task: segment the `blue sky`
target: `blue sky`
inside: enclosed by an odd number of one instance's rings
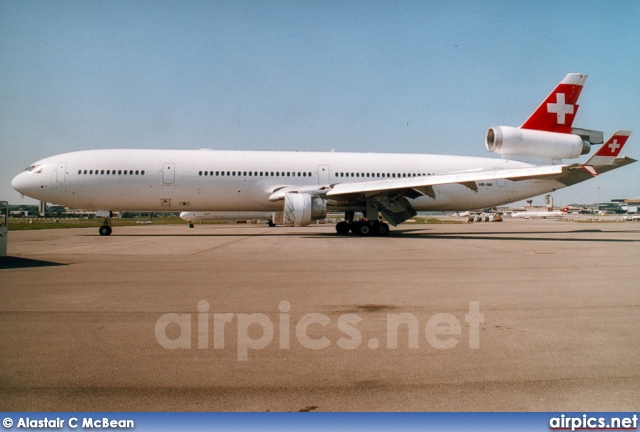
[[[589,73],[574,126],[603,130],[607,136],[617,129],[635,130],[623,153],[640,160],[640,2],[634,1],[211,1],[1,1],[0,12],[0,198],[13,204],[32,203],[10,188],[11,178],[35,160],[63,152],[99,148],[193,148],[236,149],[437,153],[494,157],[483,148],[486,128],[498,125],[519,126],[568,72]],[[640,162],[554,194],[555,204],[596,202],[599,187],[600,201],[621,197],[640,197]]]

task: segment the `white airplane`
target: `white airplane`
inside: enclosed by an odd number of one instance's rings
[[[513,212],[511,215],[512,218],[521,218],[525,219],[538,218],[559,218],[564,217],[569,215],[568,211],[568,207],[564,207],[559,211],[531,211]]]
[[[324,217],[328,211],[345,213],[345,220],[336,224],[336,231],[341,234],[349,233],[387,235],[390,227],[378,219],[379,212],[390,224],[395,226],[416,215],[417,211],[461,211],[502,205],[546,193],[581,182],[601,173],[627,165],[637,160],[619,154],[628,134],[615,134],[609,146],[604,146],[588,162],[564,164],[562,159],[574,159],[590,152],[591,145],[602,143],[602,132],[571,128],[578,109],[577,101],[587,75],[571,73],[564,78],[520,128],[500,126],[489,128],[484,142],[490,152],[502,155],[501,159],[428,154],[183,150],[89,150],[61,154],[37,161],[12,180],[12,187],[23,194],[43,201],[95,211],[106,220],[99,230],[100,235],[111,235],[111,212],[116,211],[256,211],[265,212],[284,211],[284,225],[304,226]],[[360,221],[354,220],[356,211],[366,216]]]
[[[189,222],[189,228],[194,228],[194,222],[212,220],[264,220],[268,221],[269,226],[275,226],[276,222],[279,218],[278,212],[264,212],[246,211],[244,212],[181,212],[179,216],[182,219]]]

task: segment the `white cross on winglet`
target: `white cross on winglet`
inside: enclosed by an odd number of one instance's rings
[[[565,114],[574,114],[574,105],[565,103],[565,93],[556,93],[557,103],[547,103],[547,109],[548,113],[553,113],[557,114],[557,123],[563,125],[565,124]]]
[[[620,146],[620,145],[617,141],[617,139],[615,139],[607,146],[611,149],[611,153],[615,153],[616,151]]]

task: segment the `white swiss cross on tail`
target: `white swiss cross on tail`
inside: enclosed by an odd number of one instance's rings
[[[616,150],[621,147],[621,144],[618,143],[616,138],[609,144],[608,145],[612,154],[616,154]]]
[[[547,97],[521,127],[523,129],[527,129],[560,133],[571,133],[572,128],[572,124],[578,109],[577,101],[587,77],[587,74],[579,74],[573,73],[567,75]]]
[[[627,141],[632,131],[624,130],[618,130],[606,141],[603,146],[582,165],[587,169],[587,166],[596,166],[609,165],[613,164],[616,158],[619,154]]]
[[[574,114],[574,105],[570,104],[566,104],[565,99],[565,93],[556,93],[557,103],[547,103],[547,112],[557,114],[557,122],[560,126],[565,124],[565,118],[566,114]]]

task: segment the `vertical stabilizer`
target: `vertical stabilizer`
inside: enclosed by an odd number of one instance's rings
[[[569,73],[565,77],[526,121],[521,127],[521,129],[527,129],[561,133],[571,133],[572,124],[578,109],[577,101],[587,77],[586,74]]]

